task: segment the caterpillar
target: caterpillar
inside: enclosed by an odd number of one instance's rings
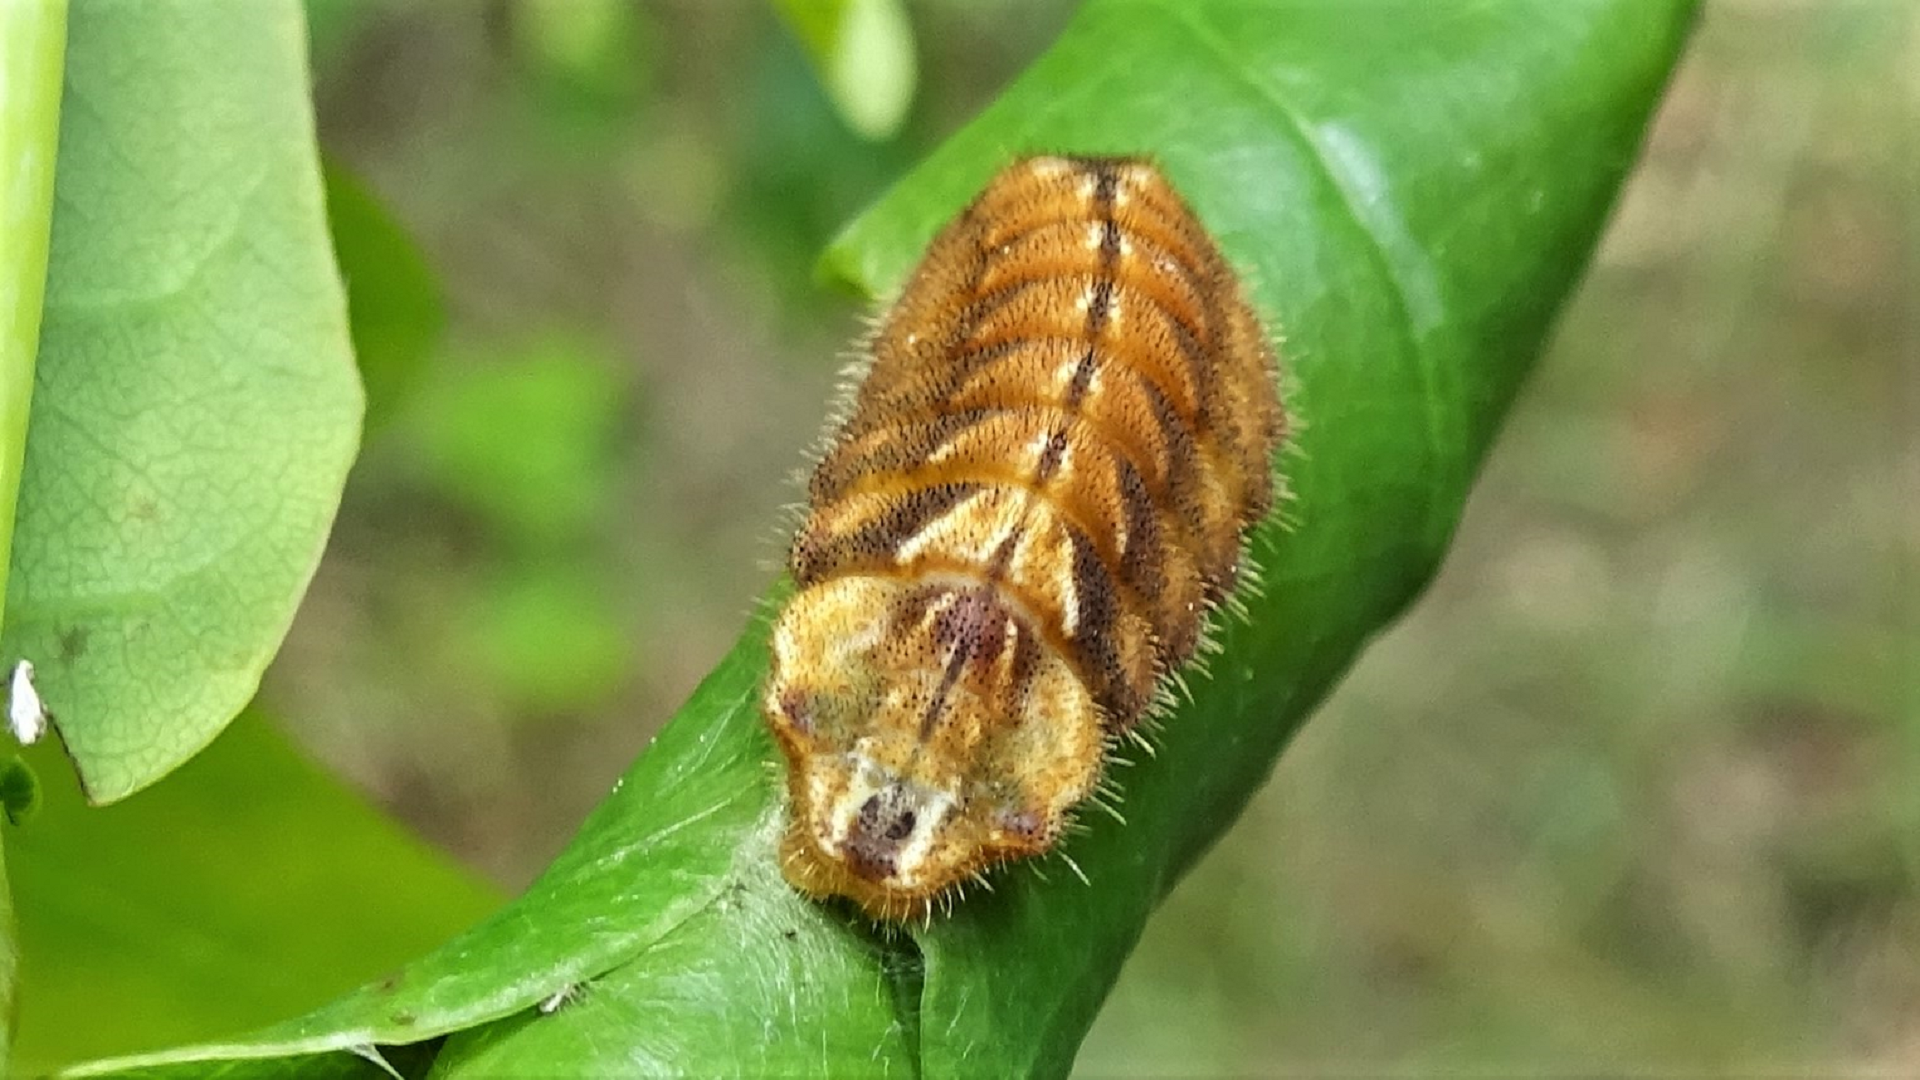
[[[935,240],[870,339],[867,367],[808,482],[808,509],[791,545],[787,567],[797,588],[774,621],[762,710],[787,763],[789,818],[779,857],[788,882],[811,897],[845,896],[876,920],[920,918],[993,865],[1047,853],[1099,783],[1110,749],[1170,696],[1169,686],[1202,646],[1209,618],[1236,589],[1248,533],[1275,501],[1272,457],[1286,434],[1274,348],[1213,240],[1152,163],[1139,158],[1038,156],[1009,165]]]

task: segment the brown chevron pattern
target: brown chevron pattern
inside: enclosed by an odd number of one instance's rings
[[[1138,725],[1200,646],[1209,616],[1236,585],[1246,534],[1274,502],[1273,455],[1285,432],[1273,350],[1233,273],[1193,214],[1151,164],[1140,159],[1036,157],[1011,165],[937,238],[871,341],[871,363],[809,484],[809,511],[792,544],[789,566],[798,590],[776,621],[764,711],[790,766],[791,825],[781,853],[788,880],[812,896],[845,895],[876,918],[916,918],[993,863],[1045,853],[1098,783],[1110,741]]]

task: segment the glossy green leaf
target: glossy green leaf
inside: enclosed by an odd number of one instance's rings
[[[569,1074],[673,1076],[720,1071],[741,1076],[831,1076],[857,1065],[860,1075],[912,1077],[912,1028],[901,1020],[900,990],[913,985],[912,958],[818,915],[783,886],[769,858],[737,865],[727,889],[632,961],[578,987],[562,988],[536,1008],[450,1039],[435,1063],[436,1076],[520,1076],[541,1074],[561,1062]],[[749,842],[745,849],[762,854],[763,845]]]
[[[36,747],[31,754],[48,776],[44,811],[6,837],[18,908],[23,974],[13,1075],[31,1075],[84,1058],[160,1047],[246,1029],[313,1006],[406,960],[499,906],[495,893],[404,832],[295,749],[252,709],[167,783],[110,808],[87,807],[52,747]]]
[[[1088,884],[1059,860],[999,873],[994,893],[970,896],[952,916],[882,937],[841,909],[794,900],[771,870],[779,821],[778,773],[753,700],[764,665],[763,623],[756,624],[538,885],[506,911],[381,985],[251,1039],[120,1064],[131,1071],[198,1075],[222,1058],[236,1075],[290,1067],[285,1055],[331,1050],[450,1032],[436,1076],[579,1064],[711,1076],[775,1068],[936,1076],[1062,1074],[1152,908],[1263,780],[1281,746],[1363,647],[1432,576],[1491,437],[1591,251],[1692,18],[1685,0],[1567,0],[1551,5],[1355,7],[1342,2],[1091,0],[1054,48],[985,113],[894,190],[834,245],[830,265],[877,295],[897,286],[927,240],[1011,156],[1034,150],[1153,154],[1243,271],[1255,302],[1282,335],[1298,439],[1282,462],[1295,498],[1252,544],[1265,583],[1187,703],[1162,723],[1156,756],[1119,771],[1126,825],[1095,816],[1066,847]],[[550,1015],[535,1006],[558,989],[579,989]],[[877,978],[892,993],[892,1012],[875,1010]]]
[[[825,916],[786,890],[772,870],[774,776],[767,764],[772,747],[756,713],[756,686],[765,664],[763,637],[756,631],[733,650],[684,707],[697,722],[671,724],[589,819],[576,839],[521,898],[406,969],[307,1015],[236,1040],[101,1064],[84,1071],[193,1076],[214,1075],[212,1063],[226,1061],[226,1075],[256,1075],[256,1067],[274,1071],[273,1059],[421,1040],[531,1010],[556,993],[583,986],[588,997],[599,996],[593,979],[644,956],[691,924],[710,928],[743,889],[762,894],[754,912],[772,904],[782,918],[807,927],[810,947],[860,951],[870,948],[865,931]],[[715,1016],[730,973],[742,959],[735,920],[719,919],[718,970],[685,973],[707,989]],[[715,1036],[696,1009],[665,1026],[694,1046]],[[592,1012],[561,1009],[545,1022],[566,1024]],[[338,1053],[314,1067],[332,1068]]]
[[[340,285],[330,254],[306,80],[301,10],[292,0],[81,0],[71,9],[55,208],[38,371],[0,655],[29,657],[91,799],[110,802],[157,780],[208,743],[249,700],[317,563],[357,441],[361,405]]]

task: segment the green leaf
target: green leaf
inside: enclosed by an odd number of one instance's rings
[[[377,430],[408,397],[424,377],[429,357],[443,330],[445,317],[439,286],[423,255],[387,209],[344,167],[329,161],[323,170],[330,236],[346,290],[352,344],[366,396],[365,425],[369,432]]]
[[[361,405],[339,281],[330,256],[307,89],[300,7],[288,0],[82,0],[71,12],[54,221],[39,369],[14,545],[3,657],[28,656],[92,800],[110,802],[155,781],[207,744],[250,698],[317,563],[357,441]]]
[[[28,826],[8,830],[25,974],[13,1075],[32,1075],[83,1058],[159,1047],[246,1029],[313,1006],[398,964],[499,906],[493,892],[402,831],[295,749],[251,708],[218,740],[165,784],[109,808],[89,808],[70,783],[49,783],[44,810]],[[35,747],[32,753],[51,776],[61,768],[57,749]]]
[[[917,74],[912,27],[900,0],[780,0],[774,5],[802,43],[837,110],[852,130],[868,140],[882,140],[895,134],[905,120],[913,96]]]
[[[65,38],[65,0],[20,0],[0,5],[0,597],[4,597],[22,473],[48,260]],[[18,966],[12,902],[0,859],[0,1060],[12,1045]],[[0,767],[0,805],[9,821],[31,817],[39,798],[32,770],[9,753]]]
[[[741,642],[697,690],[685,709],[694,722],[670,725],[584,825],[574,843],[515,902],[391,978],[366,986],[304,1017],[235,1040],[89,1066],[84,1072],[114,1071],[201,1076],[212,1062],[228,1061],[233,1075],[252,1075],[247,1059],[286,1057],[422,1040],[529,1010],[556,993],[585,984],[587,1001],[600,996],[592,980],[641,957],[692,924],[709,930],[744,890],[759,894],[753,911],[771,904],[779,918],[844,952],[870,949],[864,932],[825,915],[784,888],[772,866],[774,776],[767,766],[772,747],[757,714],[757,683],[764,670],[764,638],[757,632]],[[694,1041],[714,1035],[697,1010],[658,1027]],[[735,920],[720,919],[716,946],[732,964],[742,958]],[[546,1022],[567,1022],[592,1012],[562,1009]],[[707,979],[709,993],[725,993],[726,983]],[[850,986],[828,987],[854,996]]]
[[[0,7],[0,223],[0,373],[0,597],[6,593],[8,557],[14,532],[16,501],[20,488],[48,262],[65,38],[65,0],[23,0]]]
[[[541,881],[506,911],[381,985],[247,1040],[100,1066],[161,1075],[199,1075],[220,1058],[239,1076],[295,1067],[284,1056],[344,1049],[449,1032],[436,1074],[597,1065],[712,1076],[775,1069],[936,1076],[1062,1074],[1152,908],[1260,785],[1282,745],[1364,646],[1432,576],[1490,439],[1590,253],[1694,14],[1686,0],[1564,0],[1553,5],[1405,5],[1377,18],[1342,3],[1090,0],[1058,43],[994,105],[856,223],[829,253],[836,270],[877,295],[896,287],[928,239],[1009,157],[1035,150],[1153,154],[1245,274],[1255,302],[1282,335],[1298,442],[1283,461],[1295,500],[1253,540],[1265,587],[1221,633],[1223,650],[1159,733],[1157,755],[1119,771],[1127,825],[1094,816],[1066,848],[1090,885],[1059,861],[1008,870],[945,919],[880,936],[840,908],[795,900],[772,869],[780,820],[778,774],[754,701],[764,666],[764,623],[758,621]],[[535,1003],[581,983],[574,1001],[544,1015]],[[890,988],[895,1008],[876,1014],[876,979]]]
[[[580,987],[563,989],[536,1008],[449,1040],[434,1066],[440,1076],[526,1076],[546,1073],[562,1062],[567,1074],[676,1076],[718,1068],[739,1076],[831,1076],[858,1062],[862,1076],[912,1076],[911,1033],[900,1016],[898,955],[882,943],[850,935],[845,925],[821,919],[785,887],[768,859],[740,867],[730,888],[632,961]],[[608,1039],[608,1032],[633,1032],[633,1036]]]

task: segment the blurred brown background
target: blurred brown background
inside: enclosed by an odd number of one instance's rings
[[[1246,818],[1168,902],[1082,1053],[1084,1075],[1795,1072],[1920,1075],[1920,380],[1915,263],[1920,250],[1920,14],[1901,0],[1790,3],[1712,2],[1589,279],[1490,461],[1444,573],[1411,616],[1380,641],[1287,754]],[[511,889],[534,875],[731,640],[779,561],[786,502],[863,309],[812,281],[811,262],[833,231],[1039,53],[1071,12],[1060,0],[929,0],[909,5],[920,56],[920,90],[905,132],[878,146],[857,140],[833,112],[793,38],[760,2],[311,0],[323,146],[390,208],[420,243],[446,294],[447,330],[429,365],[385,388],[328,557],[268,687],[268,700],[307,746],[433,840]]]

